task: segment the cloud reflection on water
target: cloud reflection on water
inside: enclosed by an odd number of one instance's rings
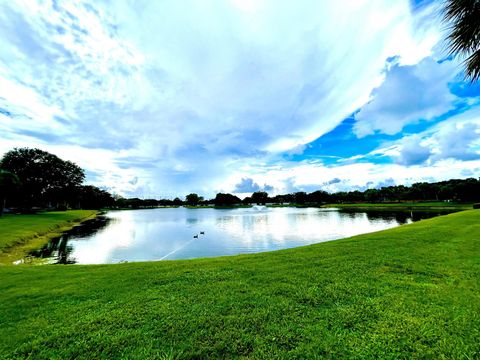
[[[393,216],[373,217],[363,213],[345,213],[330,209],[304,208],[263,208],[255,207],[244,209],[167,209],[124,211],[112,211],[107,214],[112,220],[109,225],[92,235],[81,238],[71,239],[68,244],[73,248],[71,256],[78,263],[86,264],[99,263],[114,263],[122,261],[139,261],[188,258],[229,255],[267,251],[306,245],[347,237],[358,234],[376,231],[397,226],[402,222]],[[206,235],[199,235],[202,230]]]

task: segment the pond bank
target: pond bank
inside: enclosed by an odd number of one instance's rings
[[[363,212],[347,213],[332,209],[306,208],[268,208],[259,206],[251,208],[225,209],[203,209],[199,210],[186,208],[168,209],[153,209],[133,211],[107,211],[106,216],[110,221],[96,231],[85,232],[82,225],[75,228],[75,234],[65,234],[59,239],[55,239],[31,255],[41,261],[49,263],[61,263],[92,264],[182,259],[232,255],[270,251],[322,242],[380,230],[397,226],[439,214],[431,213],[421,216],[416,213],[415,218],[409,213],[388,213],[384,212],[377,214]]]
[[[109,265],[39,266],[0,266],[0,358],[259,358],[477,358],[479,353],[478,336],[480,329],[478,313],[480,306],[480,210],[471,210],[430,219],[384,231],[298,248],[267,253],[206,259]]]
[[[45,212],[32,215],[6,215],[0,218],[0,265],[11,264],[15,261],[21,259],[31,251],[40,247],[51,239],[60,236],[62,233],[71,229],[84,221],[95,218],[99,212],[95,210],[69,210],[71,211]]]

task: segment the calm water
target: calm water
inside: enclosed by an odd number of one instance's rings
[[[350,213],[340,212],[335,209],[301,208],[269,208],[257,206],[252,208],[238,209],[197,209],[175,208],[128,211],[112,211],[107,213],[104,220],[99,223],[78,227],[60,238],[53,240],[42,249],[32,252],[32,256],[48,258],[50,262],[92,264],[155,260],[187,259],[191,258],[261,252],[294,247],[337,239],[394,227],[412,221],[409,214],[371,214],[363,212]]]

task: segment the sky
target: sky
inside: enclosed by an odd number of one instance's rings
[[[147,198],[172,198],[194,192],[209,198],[222,191],[244,196],[260,190],[273,194],[301,191],[344,191],[455,178],[480,177],[480,85],[465,80],[461,59],[449,57],[445,40],[446,26],[441,20],[441,1],[381,0],[345,0],[329,1],[307,0],[166,0],[44,1],[0,0],[0,155],[16,147],[36,147],[84,167],[87,182],[123,196]]]

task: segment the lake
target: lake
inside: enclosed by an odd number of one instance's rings
[[[272,208],[261,206],[249,208],[225,209],[212,209],[165,208],[142,210],[110,211],[97,221],[77,227],[60,237],[51,241],[41,249],[32,252],[30,256],[44,258],[51,263],[100,264],[139,261],[185,259],[262,252],[295,247],[333,240],[395,227],[413,221],[410,213],[389,213],[343,212],[336,209],[316,208],[296,208],[292,207]],[[425,214],[417,218],[435,216]]]

